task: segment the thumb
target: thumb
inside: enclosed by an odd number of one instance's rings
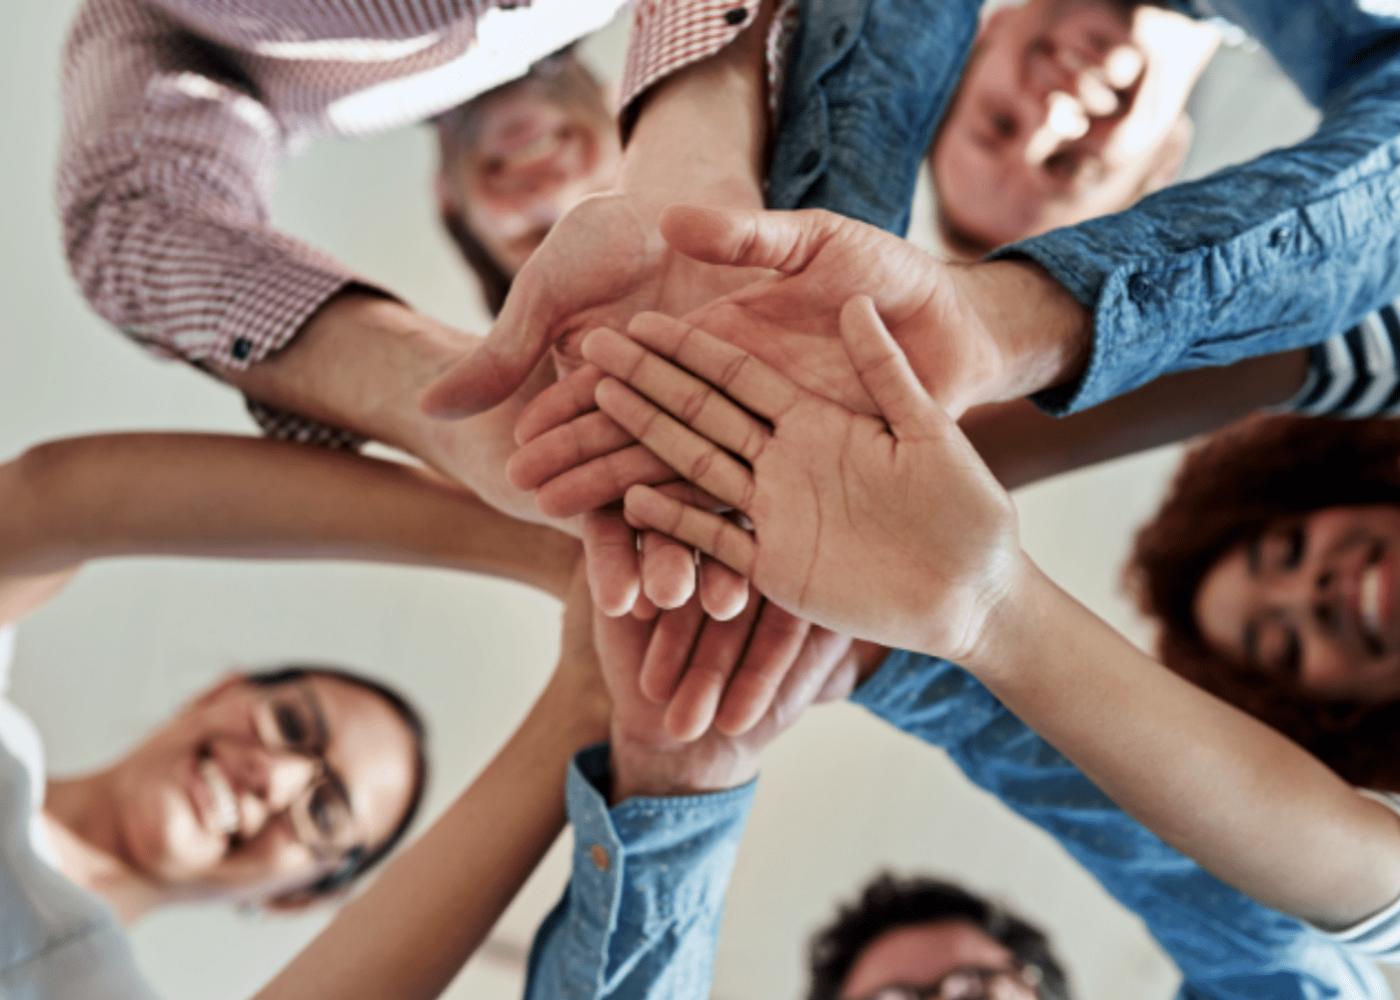
[[[660,217],[660,230],[669,245],[682,254],[705,263],[774,269],[791,275],[803,269],[840,224],[841,217],[825,211],[767,211],[671,206]]]
[[[950,422],[950,418],[932,399],[915,375],[903,351],[885,326],[869,296],[857,295],[846,301],[840,313],[840,329],[847,354],[862,384],[897,438],[914,436],[931,427]]]
[[[517,281],[499,317],[485,340],[471,353],[430,384],[420,395],[419,404],[424,413],[437,419],[458,419],[488,410],[511,396],[532,372],[548,347],[549,317],[527,285]]]

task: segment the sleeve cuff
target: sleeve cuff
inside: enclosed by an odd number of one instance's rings
[[[620,92],[619,125],[625,143],[640,109],[640,97],[661,79],[716,53],[732,42],[758,14],[761,0],[641,0],[637,9]]]

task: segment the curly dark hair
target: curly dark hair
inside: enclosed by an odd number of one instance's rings
[[[354,849],[345,856],[340,865],[307,887],[315,895],[331,895],[347,887],[382,861],[405,836],[421,807],[426,791],[429,771],[426,726],[419,712],[404,696],[384,683],[362,673],[327,664],[291,663],[243,674],[242,681],[256,687],[273,687],[313,677],[327,678],[360,688],[381,699],[408,729],[414,743],[414,772],[407,805],[397,824],[383,841],[371,847]]]
[[[1188,453],[1157,516],[1139,531],[1125,577],[1143,612],[1160,622],[1159,656],[1169,668],[1290,737],[1354,785],[1400,792],[1400,702],[1322,701],[1284,679],[1264,674],[1211,650],[1200,632],[1192,610],[1197,590],[1209,570],[1233,547],[1256,540],[1277,520],[1332,506],[1387,503],[1400,505],[1400,420],[1347,421],[1322,418],[1255,417],[1211,436]]]
[[[809,947],[810,985],[806,1000],[838,1000],[842,987],[861,954],[882,935],[905,926],[951,922],[969,924],[1008,950],[1019,965],[1036,967],[1041,973],[1038,990],[1039,1000],[1071,1000],[1072,995],[1066,975],[1043,932],[994,903],[970,893],[955,884],[927,877],[900,877],[885,871],[872,880],[853,904],[841,908],[834,922],[816,934]]]

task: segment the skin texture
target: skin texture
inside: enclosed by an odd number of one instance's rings
[[[903,985],[917,987],[931,984],[949,972],[960,967],[1010,968],[1013,956],[1002,946],[972,926],[958,922],[940,922],[900,927],[877,938],[860,954],[841,989],[842,1000],[862,1000],[884,986]],[[1015,1000],[1034,1000],[1034,990],[1017,982],[1006,996]]]
[[[209,690],[110,767],[88,776],[49,782],[44,818],[81,840],[87,849],[72,860],[86,871],[97,863],[92,851],[107,855],[108,869],[90,888],[123,902],[147,898],[264,900],[293,892],[329,871],[336,859],[320,860],[298,837],[286,811],[317,777],[318,767],[310,758],[268,750],[262,734],[268,730],[259,688],[235,676]],[[328,736],[326,763],[344,780],[353,812],[353,844],[378,845],[392,832],[407,806],[414,768],[414,740],[402,721],[382,699],[363,689],[332,678],[312,677],[304,681],[321,707]],[[236,803],[238,821],[231,831],[224,830],[212,791],[200,770],[207,759],[227,781]],[[73,850],[72,838],[59,836]]]
[[[1195,618],[1208,644],[1229,659],[1270,674],[1318,698],[1383,702],[1400,697],[1400,616],[1396,612],[1396,571],[1400,548],[1400,512],[1388,504],[1328,507],[1271,525],[1255,544],[1236,546],[1220,558],[1202,580],[1194,604]]]
[[[1220,40],[1215,29],[1149,6],[1130,11],[1104,0],[1031,0],[1021,6],[1001,8],[986,18],[957,94],[930,151],[930,165],[943,219],[982,250],[1125,208],[1175,177],[1189,146],[1191,130],[1183,109],[1189,91]]]

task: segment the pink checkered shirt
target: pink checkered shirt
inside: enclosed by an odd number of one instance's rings
[[[324,302],[352,282],[374,286],[323,253],[269,226],[269,205],[280,158],[320,135],[363,136],[406,124],[450,108],[505,79],[484,79],[474,42],[479,22],[496,7],[496,19],[547,15],[548,1],[470,0],[90,0],[79,12],[67,44],[63,78],[65,116],[57,190],[69,266],[96,312],[157,355],[241,369],[285,346]],[[624,108],[662,77],[714,53],[734,39],[757,12],[760,0],[639,0],[621,93]],[[254,403],[249,407],[267,432],[280,437],[333,446],[355,444],[354,436]],[[621,0],[562,0],[616,9]]]

